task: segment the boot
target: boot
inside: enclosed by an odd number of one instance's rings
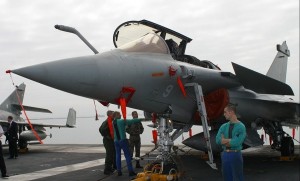
[[[139,161],[136,161],[136,168],[144,168],[140,165]]]
[[[112,171],[108,169],[104,169],[104,174],[107,175],[111,175],[113,172]]]

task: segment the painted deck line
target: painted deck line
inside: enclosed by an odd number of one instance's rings
[[[48,177],[61,174],[75,171],[93,167],[97,166],[102,165],[105,163],[105,159],[103,158],[104,159],[99,159],[91,161],[89,161],[81,163],[74,164],[48,169],[37,171],[30,173],[23,174],[11,176],[7,179],[11,181],[13,180],[18,181],[23,180],[21,181],[26,181]]]

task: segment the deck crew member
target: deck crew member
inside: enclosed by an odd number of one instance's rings
[[[140,134],[142,134],[144,130],[144,128],[141,122],[137,122],[137,123],[132,124],[126,128],[126,132],[130,135],[129,138],[129,145],[131,153],[132,158],[133,157],[133,153],[135,150],[135,157],[140,157],[141,139]],[[135,119],[138,118],[138,114],[137,111],[133,111],[132,113],[132,117]],[[136,160],[136,168],[143,168],[140,164],[139,160]]]
[[[10,156],[9,159],[16,159],[18,156],[18,149],[17,145],[18,137],[18,126],[16,122],[14,121],[12,116],[8,116],[7,121],[8,119],[9,126],[7,132],[8,139],[9,145],[9,152]]]
[[[116,162],[117,166],[118,176],[120,176],[122,175],[121,164],[121,149],[123,150],[126,161],[129,174],[129,176],[135,176],[136,174],[133,169],[131,161],[131,157],[127,139],[126,138],[125,127],[126,125],[130,125],[137,122],[141,122],[141,119],[131,119],[124,120],[119,118],[121,118],[120,112],[114,112],[113,116],[114,118],[113,122],[114,132],[114,140],[116,152]]]
[[[102,123],[99,129],[100,134],[103,136],[103,144],[105,148],[106,152],[105,163],[104,173],[105,175],[109,175],[113,173],[116,168],[115,149],[114,142],[112,121],[113,111],[108,110],[107,113],[108,118]]]
[[[237,119],[236,112],[236,105],[229,103],[224,109],[224,116],[228,122],[223,124],[218,131],[216,138],[216,143],[222,146],[223,150],[221,155],[222,161],[222,173],[225,181],[244,181],[243,172],[243,159],[241,151],[242,149],[242,145],[245,139],[246,135],[246,131],[245,127],[243,123]]]
[[[7,174],[7,172],[5,162],[3,157],[3,153],[2,146],[1,138],[4,133],[4,132],[1,125],[0,126],[0,167],[2,175],[3,178],[8,177],[9,177]]]

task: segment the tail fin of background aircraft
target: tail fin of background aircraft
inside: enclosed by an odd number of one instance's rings
[[[72,108],[70,108],[69,111],[66,124],[67,127],[74,127],[76,124],[76,111]]]
[[[26,85],[23,83],[16,87],[16,88],[1,104],[0,106],[0,110],[3,110],[20,116],[22,108],[20,104],[20,103],[23,104],[23,100],[25,92]],[[41,112],[48,113],[52,113],[51,111],[47,109],[34,107],[23,105],[23,107],[26,111]],[[20,101],[19,103],[18,97],[19,97]],[[17,95],[18,92],[18,96]]]
[[[19,109],[13,105],[19,105],[18,96],[17,98],[16,90],[17,92],[19,97],[22,104],[23,101],[26,85],[23,83],[18,86],[17,87],[4,101],[4,102],[1,103],[0,108],[2,110],[13,113],[13,114],[20,115],[21,113],[21,109]]]
[[[275,57],[273,62],[266,75],[271,78],[275,79],[284,83],[286,82],[287,64],[288,57],[290,56],[290,52],[287,46],[286,41],[284,41],[281,46],[278,43],[277,48],[277,52],[278,50],[276,57]]]

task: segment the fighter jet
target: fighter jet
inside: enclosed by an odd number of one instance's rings
[[[187,45],[192,39],[175,31],[155,23],[145,20],[140,21],[129,21],[118,26],[113,35],[113,41],[116,49],[100,53],[88,43],[87,44],[94,51],[95,55],[65,59],[36,65],[8,71],[48,86],[77,95],[97,100],[102,103],[110,103],[120,105],[124,114],[126,106],[144,111],[146,119],[159,118],[157,123],[159,139],[158,143],[161,154],[160,159],[166,160],[175,140],[179,135],[188,130],[194,125],[201,125],[208,124],[210,130],[190,138],[183,143],[200,150],[217,151],[221,148],[215,144],[215,136],[218,129],[225,120],[223,113],[224,107],[230,102],[238,105],[239,119],[247,126],[247,138],[244,143],[245,148],[252,146],[262,145],[263,141],[259,137],[257,129],[262,127],[274,140],[272,148],[281,151],[281,155],[291,155],[294,151],[293,139],[283,131],[282,126],[287,125],[299,126],[299,103],[284,95],[294,95],[291,88],[285,82],[287,60],[290,55],[286,42],[277,46],[278,53],[266,76],[262,74],[232,62],[235,74],[222,70],[215,64],[207,60],[200,60],[194,56],[185,54]],[[69,32],[76,33],[76,29],[56,24],[57,29]],[[211,137],[211,141],[208,145],[207,138]]]
[[[12,116],[14,121],[18,124],[19,132],[19,138],[18,145],[21,150],[27,151],[28,149],[27,147],[29,142],[32,143],[39,143],[38,140],[44,140],[47,136],[45,131],[45,127],[59,127],[57,128],[64,127],[69,127],[71,128],[75,126],[76,122],[76,111],[72,108],[69,109],[68,117],[67,118],[66,125],[41,124],[35,123],[31,123],[32,129],[28,122],[23,118],[21,116],[22,107],[27,111],[39,112],[46,113],[51,113],[51,111],[47,109],[40,108],[23,105],[23,101],[26,85],[23,83],[16,87],[16,89],[1,103],[0,108],[0,123],[4,131],[6,131],[9,125],[7,120],[8,116]],[[34,130],[37,134],[36,136]]]

